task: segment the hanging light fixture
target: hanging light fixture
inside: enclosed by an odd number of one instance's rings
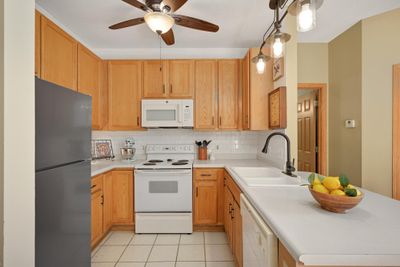
[[[169,15],[165,13],[161,12],[150,12],[144,15],[144,20],[151,30],[161,35],[169,31],[173,26],[175,22],[175,20]]]
[[[316,10],[322,6],[324,0],[295,0],[288,8],[288,12],[292,15],[297,16],[297,30],[300,32],[306,32],[312,30],[316,27]]]
[[[266,42],[270,44],[271,50],[271,54],[272,54],[274,58],[280,58],[284,55],[285,43],[289,41],[291,37],[290,34],[286,33],[280,31],[281,25],[281,23],[279,15],[279,7],[278,7],[274,10],[275,12],[275,16],[274,21],[275,31],[267,38]]]
[[[252,58],[252,62],[255,64],[256,64],[257,73],[259,74],[263,74],[265,72],[266,64],[271,58],[263,53],[261,48],[258,55],[256,57]]]

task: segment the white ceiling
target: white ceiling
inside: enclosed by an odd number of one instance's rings
[[[130,49],[157,48],[159,44],[158,37],[145,24],[115,31],[107,29],[109,25],[125,20],[143,16],[144,12],[128,5],[120,0],[36,0],[37,6],[66,27],[81,41],[94,50],[109,49]],[[174,25],[176,43],[174,49],[185,48],[241,48],[259,46],[262,35],[273,19],[273,12],[269,9],[267,0],[189,0],[177,13],[210,21],[220,26],[220,31],[216,33],[211,33],[194,30]],[[325,0],[323,5],[318,11],[318,28],[311,32],[299,34],[299,42],[328,42],[355,23],[364,18],[400,7],[400,0]]]

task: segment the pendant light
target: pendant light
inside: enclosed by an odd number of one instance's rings
[[[256,57],[252,58],[252,62],[255,64],[256,64],[257,73],[259,74],[263,74],[265,72],[266,64],[271,58],[272,57],[267,56],[262,52],[262,48],[261,47],[259,53]]]
[[[316,10],[322,6],[324,0],[295,0],[288,8],[288,12],[292,15],[297,17],[297,30],[300,32],[305,32],[313,30],[316,26]]]
[[[270,35],[265,42],[269,43],[272,51],[271,52],[273,58],[281,58],[284,54],[285,47],[285,43],[289,41],[291,37],[290,34],[285,33],[280,31],[281,25],[280,19],[279,16],[279,8],[275,8],[275,18],[274,22],[275,28],[275,32]]]

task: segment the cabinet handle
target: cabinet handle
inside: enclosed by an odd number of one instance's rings
[[[138,115],[137,117],[137,126],[141,125],[140,124],[140,120]]]
[[[224,175],[224,186],[226,186],[226,181],[227,179]]]
[[[91,186],[91,190],[92,189],[96,187],[96,184],[95,184]]]
[[[232,207],[231,214],[231,219],[234,219],[235,217],[234,213],[235,209],[233,208]]]
[[[232,212],[232,205],[233,204],[229,203],[229,206],[228,209],[230,215]]]
[[[170,91],[171,95],[173,91],[173,86],[174,85],[170,84]]]
[[[209,177],[213,175],[209,174],[201,174],[201,176],[205,177]]]
[[[198,197],[198,187],[196,187],[196,197]]]
[[[102,201],[101,199],[101,205],[104,205],[104,195],[102,195],[101,197]]]
[[[164,83],[163,85],[163,92],[164,96],[166,92],[166,87]]]
[[[222,125],[222,117],[220,115],[219,120],[219,125]]]

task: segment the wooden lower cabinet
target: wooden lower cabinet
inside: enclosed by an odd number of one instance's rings
[[[132,228],[134,222],[133,203],[133,170],[129,169],[115,170],[96,176],[91,179],[91,245],[93,249],[106,235],[113,227],[117,227],[119,229]]]
[[[194,226],[223,226],[223,217],[224,217],[222,208],[224,199],[223,194],[223,169],[207,169],[199,168],[194,170],[194,186],[193,190],[194,216]]]
[[[242,218],[240,210],[240,190],[235,183],[228,173],[225,172],[224,177],[225,190],[224,199],[224,221],[225,231],[227,235],[230,247],[231,247],[234,257],[237,266],[242,267],[243,265],[243,253],[242,230]]]
[[[119,171],[112,171],[112,225],[133,225],[134,221],[133,194],[133,170],[125,170]]]

